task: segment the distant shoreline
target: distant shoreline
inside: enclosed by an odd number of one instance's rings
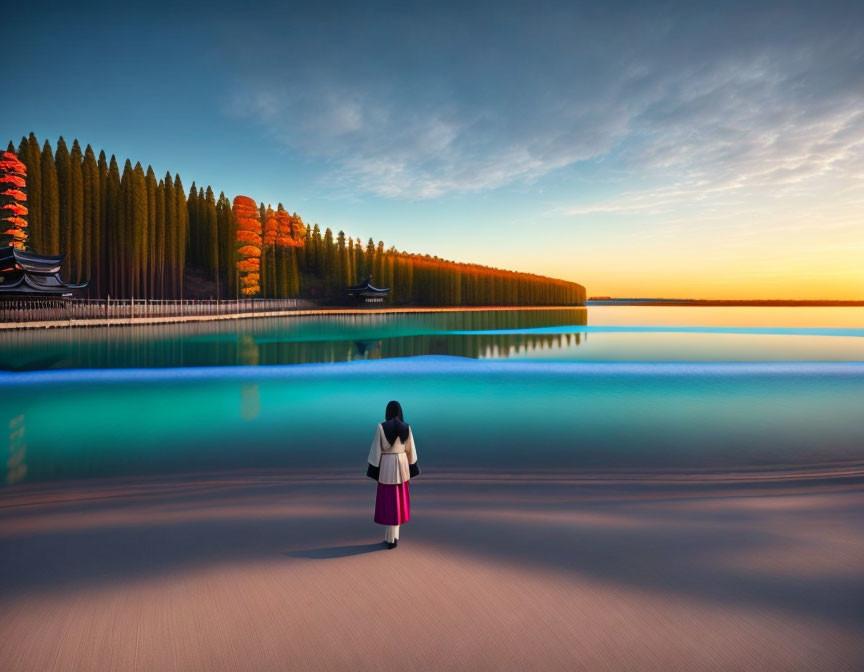
[[[663,306],[713,306],[766,307],[859,307],[864,306],[864,300],[766,300],[762,299],[750,300],[685,299],[648,299],[629,298],[625,299],[590,299],[585,302],[587,306],[615,305],[622,306],[626,305]]]

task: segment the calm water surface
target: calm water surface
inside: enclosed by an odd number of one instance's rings
[[[400,399],[415,430],[421,462],[428,471],[461,468],[524,471],[572,468],[589,470],[805,468],[864,460],[864,308],[748,308],[599,306],[582,309],[295,318],[149,327],[12,332],[0,335],[1,423],[9,435],[3,480],[8,484],[72,477],[264,467],[357,469],[361,473],[375,424],[389,398]]]

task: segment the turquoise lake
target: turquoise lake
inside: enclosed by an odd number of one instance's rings
[[[591,306],[571,309],[454,312],[270,319],[143,327],[6,332],[0,335],[0,422],[9,435],[3,482],[10,484],[69,478],[267,468],[364,472],[368,447],[387,400],[399,399],[415,432],[422,467],[428,471],[472,470],[509,472],[695,470],[801,469],[862,462],[864,439],[864,308],[751,308]]]

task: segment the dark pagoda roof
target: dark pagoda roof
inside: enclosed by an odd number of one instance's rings
[[[363,282],[357,285],[347,287],[346,291],[349,296],[372,297],[381,297],[385,296],[390,292],[389,288],[379,288],[371,285],[371,274],[365,278]]]
[[[40,255],[33,252],[20,250],[10,246],[0,247],[0,295],[35,296],[68,296],[75,290],[86,287],[87,283],[71,284],[64,282],[59,275],[62,262],[66,255]]]

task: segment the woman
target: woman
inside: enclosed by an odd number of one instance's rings
[[[385,526],[385,540],[390,550],[397,545],[400,525],[410,520],[409,479],[420,474],[414,441],[410,426],[404,422],[401,406],[398,401],[390,401],[385,410],[385,421],[377,426],[368,458],[367,476],[378,481],[374,521]]]

